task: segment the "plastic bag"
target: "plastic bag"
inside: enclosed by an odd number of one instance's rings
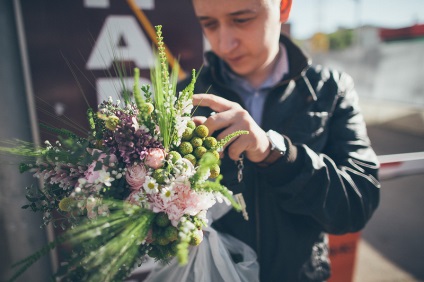
[[[255,252],[249,246],[237,239],[229,235],[218,232],[210,227],[204,228],[204,237],[202,243],[198,246],[190,248],[188,263],[184,266],[180,266],[175,258],[168,264],[164,265],[158,264],[144,281],[149,282],[179,281],[194,282],[212,282],[227,281],[236,282],[259,281],[259,266]],[[217,203],[208,212],[209,225],[215,220],[225,214],[230,209],[224,203]],[[241,259],[235,262],[232,257],[234,256]]]

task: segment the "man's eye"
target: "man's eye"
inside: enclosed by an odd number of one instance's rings
[[[253,19],[251,18],[237,18],[233,20],[235,23],[239,24],[243,24],[248,22]]]
[[[206,22],[202,23],[202,27],[205,29],[211,29],[215,27],[216,27],[217,23],[212,21],[213,22]]]

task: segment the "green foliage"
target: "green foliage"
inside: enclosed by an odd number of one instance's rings
[[[213,150],[216,150],[224,147],[231,139],[240,135],[247,134],[249,134],[249,132],[245,130],[241,130],[234,132],[228,135],[219,141],[217,143],[214,147],[210,148]]]
[[[154,108],[152,104],[150,103],[151,97],[150,87],[147,85],[140,88],[140,73],[138,68],[134,68],[134,85],[133,94],[135,102],[139,111],[139,118],[141,122],[145,125],[153,132],[155,126],[153,120],[152,122],[151,114],[153,110],[150,107]],[[144,91],[144,98],[141,91]],[[147,96],[148,100],[145,97]]]
[[[66,236],[61,236],[63,237],[58,237],[57,239],[43,247],[42,249],[26,258],[12,265],[12,268],[18,268],[18,269],[14,274],[8,281],[13,282],[31,266],[36,262],[42,257],[48,254],[51,250],[60,245],[65,241],[66,241]]]
[[[202,157],[198,163],[199,165],[195,174],[191,177],[190,181],[193,189],[197,191],[215,192],[219,192],[226,198],[227,198],[234,208],[238,211],[242,210],[241,209],[240,205],[233,199],[232,194],[226,187],[220,184],[222,177],[220,174],[214,181],[201,181],[210,173],[210,169],[214,168],[219,164],[219,160],[211,153],[207,151]]]
[[[70,139],[81,141],[85,139],[78,136],[69,130],[52,127],[42,123],[38,124],[43,128],[57,135],[66,137],[67,138],[72,138]]]
[[[89,123],[90,129],[92,134],[91,137],[97,139],[95,140],[100,140],[102,139],[105,128],[105,125],[103,120],[99,118],[92,108],[89,108],[87,111],[87,119]]]
[[[176,87],[178,76],[178,63],[172,69],[171,75],[169,75],[168,66],[162,34],[161,27],[160,25],[156,26],[156,30],[158,45],[158,54],[155,54],[155,66],[151,71],[151,80],[155,95],[154,104],[155,111],[157,118],[157,123],[160,129],[161,135],[163,139],[163,144],[166,150],[169,150],[175,134],[174,130],[176,123],[176,112],[174,106]]]
[[[335,50],[341,50],[346,48],[352,45],[354,40],[354,34],[352,29],[340,29],[336,31],[336,32],[328,34],[330,49]]]
[[[39,251],[15,264],[14,267],[20,267],[10,281],[13,281],[34,263],[42,256],[47,254],[50,250],[63,243],[72,244],[74,254],[56,275],[62,281],[123,281],[136,266],[134,262],[148,251],[142,247],[142,243],[145,239],[155,216],[153,212],[142,208],[119,201],[109,200],[104,200],[111,211],[109,216],[101,217],[91,220],[86,220],[73,229],[68,230],[65,234],[59,237],[54,241],[50,243]]]

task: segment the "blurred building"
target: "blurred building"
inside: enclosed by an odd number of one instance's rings
[[[415,24],[415,25],[407,27],[396,29],[380,28],[379,31],[379,36],[382,41],[388,42],[390,41],[407,40],[419,38],[424,38],[424,24]]]

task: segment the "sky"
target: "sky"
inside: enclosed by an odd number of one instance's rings
[[[303,39],[308,38],[318,31],[327,33],[335,31],[339,27],[351,28],[360,25],[375,25],[380,27],[393,28],[399,28],[409,26],[418,23],[424,23],[424,0],[293,0],[293,5],[289,21],[291,24],[291,32],[294,38]]]

